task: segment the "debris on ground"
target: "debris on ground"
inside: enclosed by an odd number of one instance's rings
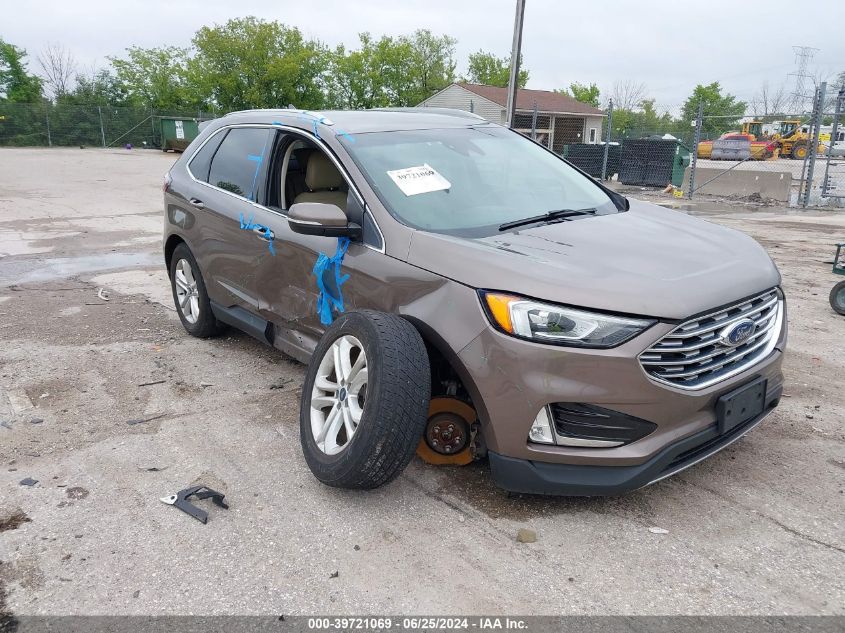
[[[30,423],[34,425],[43,423],[44,422],[43,418],[35,417],[34,417],[30,419]]]
[[[22,510],[16,510],[6,517],[0,517],[0,532],[14,530],[24,523],[32,522],[31,520]]]
[[[109,297],[107,292],[106,292],[104,288],[98,288],[97,295],[98,298],[104,301],[109,301]]]
[[[329,577],[331,578],[335,578],[339,577],[339,571],[335,571],[331,573]]]
[[[517,531],[516,541],[520,543],[534,543],[537,539],[536,531],[524,528],[522,528]]]
[[[89,495],[89,491],[87,489],[80,487],[77,486],[66,489],[66,496],[70,499],[76,500],[80,500],[85,498]]]
[[[158,414],[153,416],[149,416],[144,418],[139,418],[127,420],[127,425],[135,425],[144,423],[159,419],[166,416],[166,412],[161,414]]]
[[[657,534],[667,534],[670,532],[669,531],[663,528],[657,527],[649,527],[648,530],[650,533]]]
[[[158,381],[154,381],[142,383],[137,385],[139,387],[153,386],[154,385],[163,384],[167,382],[166,380],[156,380]]]
[[[287,379],[283,379],[277,382],[270,385],[268,389],[275,390],[284,389],[285,385],[289,384],[294,381],[291,377]]]
[[[28,477],[18,482],[21,484],[19,485],[28,486],[33,486],[38,483],[38,480],[36,480]]]
[[[186,500],[192,497],[199,499],[204,499],[211,498],[214,504],[224,509],[229,509],[229,506],[223,500],[225,495],[209,488],[203,485],[197,485],[180,491],[175,494],[159,499],[164,503],[174,506],[205,524],[207,523],[208,515],[205,511],[191,504]]]

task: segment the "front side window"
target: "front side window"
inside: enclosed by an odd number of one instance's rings
[[[617,209],[610,197],[592,180],[576,171],[563,160],[517,133],[501,127],[484,124],[467,128],[382,132],[356,134],[353,141],[340,137],[347,150],[365,174],[386,207],[400,221],[414,228],[469,237],[494,235],[501,224],[557,210],[595,209],[597,214],[615,213]]]
[[[209,184],[231,192],[253,201],[259,186],[259,177],[262,172],[262,165],[268,149],[273,131],[266,128],[232,128],[226,135],[212,160],[208,180]]]

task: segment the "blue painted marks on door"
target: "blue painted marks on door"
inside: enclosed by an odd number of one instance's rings
[[[254,215],[251,215],[249,219],[245,220],[243,212],[240,215],[240,229],[245,230],[253,231],[257,230],[264,234],[268,245],[269,252],[275,257],[274,239],[273,234],[270,228],[264,225],[254,222]]]

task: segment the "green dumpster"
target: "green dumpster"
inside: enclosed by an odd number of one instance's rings
[[[184,151],[192,140],[196,138],[199,132],[197,119],[193,118],[179,117],[170,117],[163,116],[159,117],[160,123],[161,147],[163,151]]]

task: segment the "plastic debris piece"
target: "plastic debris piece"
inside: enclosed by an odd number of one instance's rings
[[[205,524],[207,523],[208,515],[204,510],[196,507],[187,501],[190,497],[195,497],[198,499],[204,499],[211,498],[214,504],[224,509],[229,509],[229,507],[224,501],[225,495],[209,488],[203,485],[198,485],[180,491],[175,494],[159,499],[164,503],[174,506]]]
[[[37,484],[38,480],[33,479],[29,477],[19,481],[20,485],[27,486],[33,486]]]
[[[649,527],[648,530],[650,533],[657,534],[668,534],[669,532],[668,530],[658,527]]]

